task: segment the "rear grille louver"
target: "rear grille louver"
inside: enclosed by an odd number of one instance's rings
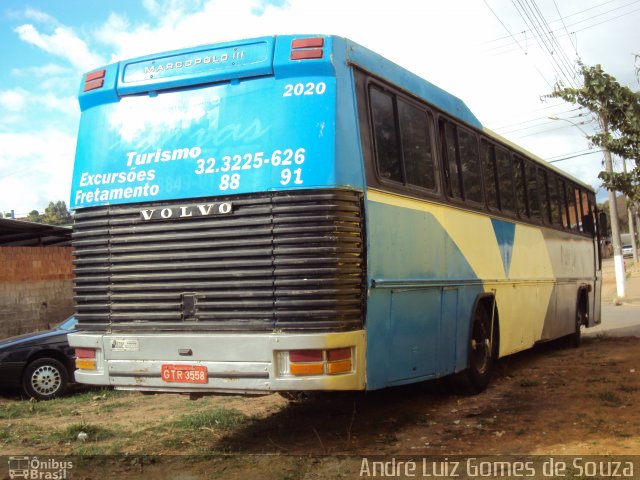
[[[282,330],[348,330],[361,327],[363,320],[363,293],[365,277],[362,202],[360,193],[343,190],[318,190],[294,192],[277,192],[159,203],[149,205],[96,207],[79,211],[75,216],[73,243],[75,250],[75,288],[79,329],[120,331],[143,330],[171,331],[190,330],[217,331],[236,330],[259,331]],[[142,221],[140,211],[149,208],[159,209],[215,202],[232,202],[233,214],[149,222]]]

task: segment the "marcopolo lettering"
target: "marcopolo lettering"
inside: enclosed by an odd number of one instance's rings
[[[140,212],[140,219],[143,221],[152,221],[175,220],[198,217],[220,215],[227,215],[233,213],[233,206],[231,202],[223,202],[219,203],[202,204],[173,207],[159,207],[142,210]]]

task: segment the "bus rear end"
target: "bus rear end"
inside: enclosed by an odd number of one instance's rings
[[[356,107],[339,103],[341,98],[353,100],[350,80],[337,80],[344,43],[331,37],[268,37],[175,51],[116,63],[86,74],[79,93],[82,112],[70,203],[76,211],[74,229],[77,316],[79,332],[68,337],[77,357],[77,382],[151,391],[188,392],[298,390],[357,390],[365,387],[364,283],[366,278],[361,159],[356,155],[345,155],[336,138],[342,110]]]

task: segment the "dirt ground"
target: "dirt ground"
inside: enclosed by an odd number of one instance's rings
[[[378,455],[390,456],[527,454],[556,455],[640,455],[640,338],[588,337],[579,349],[568,348],[557,341],[498,361],[496,376],[486,393],[470,397],[451,395],[437,382],[359,394],[329,394],[292,402],[276,394],[259,397],[211,396],[194,401],[185,396],[91,391],[52,402],[32,403],[10,394],[0,396],[0,446],[3,455],[115,455],[109,467],[126,472],[130,478],[251,478],[250,472],[264,478],[315,478],[313,472],[322,471],[321,478],[356,478],[362,457]],[[192,476],[170,476],[171,465],[183,471],[185,461]],[[90,433],[87,441],[79,443],[71,424]],[[104,467],[90,467],[82,478],[91,478]]]
[[[67,478],[148,478],[188,480],[203,478],[247,479],[361,478],[363,459],[453,458],[457,455],[487,458],[493,455],[555,455],[640,455],[640,337],[615,338],[599,335],[584,337],[581,348],[571,348],[559,340],[497,361],[495,376],[486,392],[476,396],[450,395],[442,381],[357,394],[330,393],[292,401],[275,394],[257,397],[207,396],[194,401],[183,395],[147,395],[109,390],[82,390],[65,398],[43,403],[24,400],[16,393],[0,391],[0,456],[47,456],[68,455],[76,464]],[[615,296],[615,286],[606,271],[602,303]],[[10,479],[7,469],[0,463],[0,479]],[[636,457],[634,475],[640,477],[640,457]],[[77,439],[80,431],[87,435],[84,441]],[[404,478],[396,473],[384,478]]]

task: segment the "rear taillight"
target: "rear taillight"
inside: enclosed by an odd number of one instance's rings
[[[97,370],[96,353],[96,349],[84,348],[75,348],[75,358],[76,356],[75,364],[77,369],[86,370]]]
[[[296,350],[279,352],[279,375],[305,376],[314,375],[333,375],[353,372],[353,347],[345,347],[343,348],[324,350]]]
[[[86,74],[83,88],[83,92],[87,92],[89,91],[98,89],[103,87],[104,83],[104,79],[106,72],[105,68],[100,70],[96,71]]]
[[[295,39],[292,41],[290,59],[292,60],[319,59],[323,58],[324,38],[320,37],[315,38],[311,38]]]

